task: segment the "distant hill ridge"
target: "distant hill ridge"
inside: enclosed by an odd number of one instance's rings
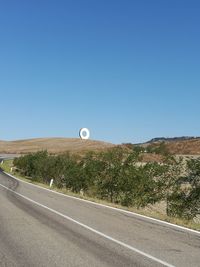
[[[183,141],[189,140],[200,139],[200,137],[188,136],[184,136],[180,137],[157,137],[150,140],[145,143],[149,143],[162,142],[162,141],[167,142]]]
[[[156,146],[160,144],[158,143],[164,142],[166,145],[166,147],[170,153],[178,155],[200,155],[200,137],[192,137],[182,136],[184,137],[165,138],[163,137],[159,138],[155,138],[147,142],[142,144],[144,146]]]
[[[146,147],[151,146],[159,146],[160,143],[163,142],[165,143],[166,147],[170,153],[178,155],[200,155],[200,137],[188,136],[184,136],[180,137],[169,137],[171,138],[165,137],[160,137],[154,138],[148,141],[143,143],[131,144],[123,144],[126,146],[132,146],[130,145]]]

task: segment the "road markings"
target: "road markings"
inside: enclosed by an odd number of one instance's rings
[[[171,223],[157,219],[143,215],[130,211],[125,210],[118,208],[113,207],[103,204],[98,203],[88,200],[83,199],[65,194],[46,188],[42,187],[38,185],[32,184],[28,182],[22,180],[6,172],[4,172],[6,175],[18,181],[29,185],[34,187],[48,191],[65,197],[79,201],[80,201],[105,208],[106,208],[120,212],[132,215],[132,216],[142,218],[140,219],[144,219],[147,221],[151,221],[173,228],[185,231],[186,232],[190,232],[194,234],[200,235],[200,231],[195,230]]]
[[[74,219],[55,210],[46,206],[27,197],[5,186],[1,184],[0,183],[0,187],[1,187],[11,192],[32,203],[49,211],[74,223],[104,238],[117,244],[128,249],[145,257],[151,260],[161,264],[164,266],[169,267],[174,267],[174,265],[172,265],[153,256],[149,254],[135,248],[129,245],[111,237],[105,234],[86,225]]]

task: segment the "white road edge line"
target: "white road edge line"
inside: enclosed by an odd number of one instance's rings
[[[143,256],[151,260],[161,264],[167,267],[175,267],[175,266],[170,264],[155,257],[149,254],[135,248],[129,245],[111,237],[105,234],[86,225],[74,219],[55,210],[46,206],[27,197],[1,184],[0,183],[0,187],[1,187],[13,193],[30,202],[49,211],[66,219],[88,230],[115,243]]]
[[[120,212],[124,213],[147,220],[151,221],[168,226],[173,228],[177,228],[177,229],[190,232],[194,234],[200,235],[200,231],[195,230],[185,227],[181,226],[171,223],[157,219],[143,215],[133,212],[125,210],[118,208],[113,207],[87,200],[72,196],[68,195],[55,191],[51,189],[45,188],[38,185],[33,184],[22,180],[8,173],[3,171],[3,173],[14,179],[18,181],[29,185],[34,187],[48,191],[65,197],[70,198],[75,200],[84,202],[89,203],[93,205],[99,206],[110,209]]]

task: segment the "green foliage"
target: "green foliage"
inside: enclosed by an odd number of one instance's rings
[[[183,164],[182,159],[178,160],[171,156],[166,156],[164,162],[160,163],[155,162],[147,163],[141,163],[140,158],[140,151],[134,150],[130,151],[121,147],[116,147],[106,151],[98,153],[89,152],[82,157],[71,155],[68,153],[60,155],[50,155],[45,151],[38,152],[14,159],[14,165],[20,173],[35,181],[49,183],[53,177],[55,186],[59,188],[63,187],[77,193],[82,190],[85,194],[103,199],[126,206],[144,207],[150,204],[154,204],[162,200],[167,200],[167,211],[169,215],[190,219],[195,217],[200,212],[200,159],[187,161],[187,175],[181,178],[181,172],[183,168]]]
[[[143,146],[139,145],[137,145],[130,143],[124,143],[123,146],[131,150],[132,150],[137,153],[142,153],[146,151],[146,150]]]
[[[0,170],[4,170],[5,172],[9,172],[11,168],[12,166],[13,168],[13,160],[3,160],[3,162],[0,166]]]
[[[137,153],[143,153],[147,150],[143,147],[138,145],[134,145],[136,146],[133,146],[133,151]]]
[[[181,218],[192,219],[197,216],[200,212],[200,158],[198,159],[192,159],[187,162],[187,175],[178,179],[171,194],[168,197],[168,215],[180,217]]]
[[[123,174],[123,167],[124,161],[127,156],[127,155],[123,150],[122,148],[118,147],[109,150],[105,152],[98,155],[99,166],[100,170],[99,174],[101,174],[96,177],[97,179],[97,193],[100,197],[104,199],[108,199],[112,202],[118,202],[121,190],[121,186],[120,185]]]
[[[152,144],[147,147],[146,150],[148,153],[152,153],[159,154],[165,156],[169,156],[170,154],[165,142],[163,142],[165,141],[161,142],[158,144]]]
[[[18,158],[16,158],[13,163],[14,163],[15,166],[21,170],[22,174],[23,174],[26,176],[31,176],[33,180],[38,180],[38,181],[42,178],[46,171],[46,161],[48,157],[48,155],[47,151],[36,152],[38,153],[28,154],[28,155]]]

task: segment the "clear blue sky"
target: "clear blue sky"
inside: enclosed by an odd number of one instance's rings
[[[77,137],[79,128],[84,127],[90,128],[92,139],[102,140],[115,143],[130,142],[141,142],[157,136],[165,136],[200,135],[200,5],[200,1],[152,0],[62,0],[1,0],[0,5],[0,107],[0,140],[12,140],[24,138],[43,137]]]

